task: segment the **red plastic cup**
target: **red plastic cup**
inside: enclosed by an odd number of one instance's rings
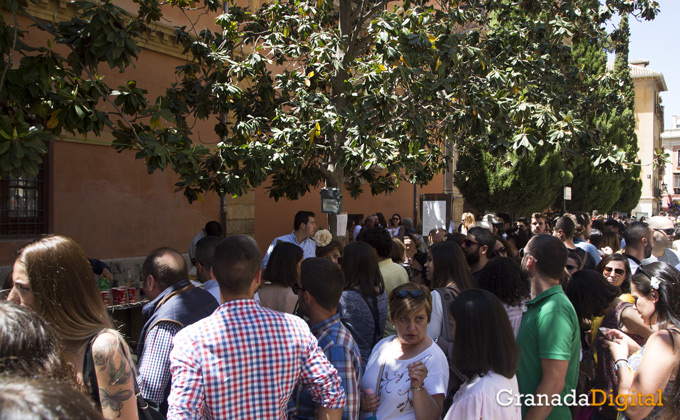
[[[100,291],[102,299],[106,307],[110,305],[110,298],[111,294],[110,291],[106,290],[106,291]]]
[[[133,287],[129,287],[128,289],[127,287],[127,294],[128,302],[131,303],[136,301],[136,293],[137,289]]]
[[[123,287],[112,288],[113,296],[113,304],[115,305],[127,303],[127,288]]]

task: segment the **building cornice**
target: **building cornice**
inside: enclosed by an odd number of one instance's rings
[[[188,55],[182,53],[183,47],[176,43],[175,33],[175,29],[169,25],[159,23],[155,23],[150,25],[144,36],[138,40],[138,47],[181,59],[186,59]],[[74,6],[70,1],[64,0],[36,0],[36,2],[29,1],[26,8],[29,13],[35,17],[47,21],[59,20],[60,21],[70,19],[76,16],[76,10]]]

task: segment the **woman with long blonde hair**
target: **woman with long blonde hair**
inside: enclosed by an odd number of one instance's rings
[[[461,219],[461,223],[459,227],[459,232],[465,234],[467,234],[468,230],[476,226],[476,220],[472,212],[466,212],[462,214]]]
[[[52,234],[21,249],[13,267],[13,287],[7,299],[31,308],[52,327],[60,339],[69,362],[77,373],[78,380],[86,387],[91,398],[101,408],[104,418],[138,419],[138,414],[134,388],[134,378],[128,345],[113,326],[93,277],[90,264],[82,249],[72,239]],[[94,372],[89,372],[92,365]]]

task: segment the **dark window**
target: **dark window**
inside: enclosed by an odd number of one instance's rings
[[[10,177],[0,180],[0,235],[5,236],[33,235],[47,233],[47,183],[43,166],[36,177]]]

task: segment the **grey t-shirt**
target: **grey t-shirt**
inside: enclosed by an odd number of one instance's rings
[[[643,265],[658,261],[664,262],[669,264],[675,267],[676,265],[680,264],[680,258],[677,253],[673,250],[669,248],[665,248],[664,255],[658,258],[652,255],[648,258],[644,259],[642,262]]]
[[[342,294],[338,307],[341,320],[351,333],[359,349],[361,357],[361,370],[364,371],[373,347],[383,336],[387,314],[387,296],[384,292],[374,298],[364,298],[358,290],[346,290]],[[374,305],[377,303],[378,313],[378,323],[379,329],[378,334],[375,334],[375,323],[373,313],[371,309],[368,305]]]

